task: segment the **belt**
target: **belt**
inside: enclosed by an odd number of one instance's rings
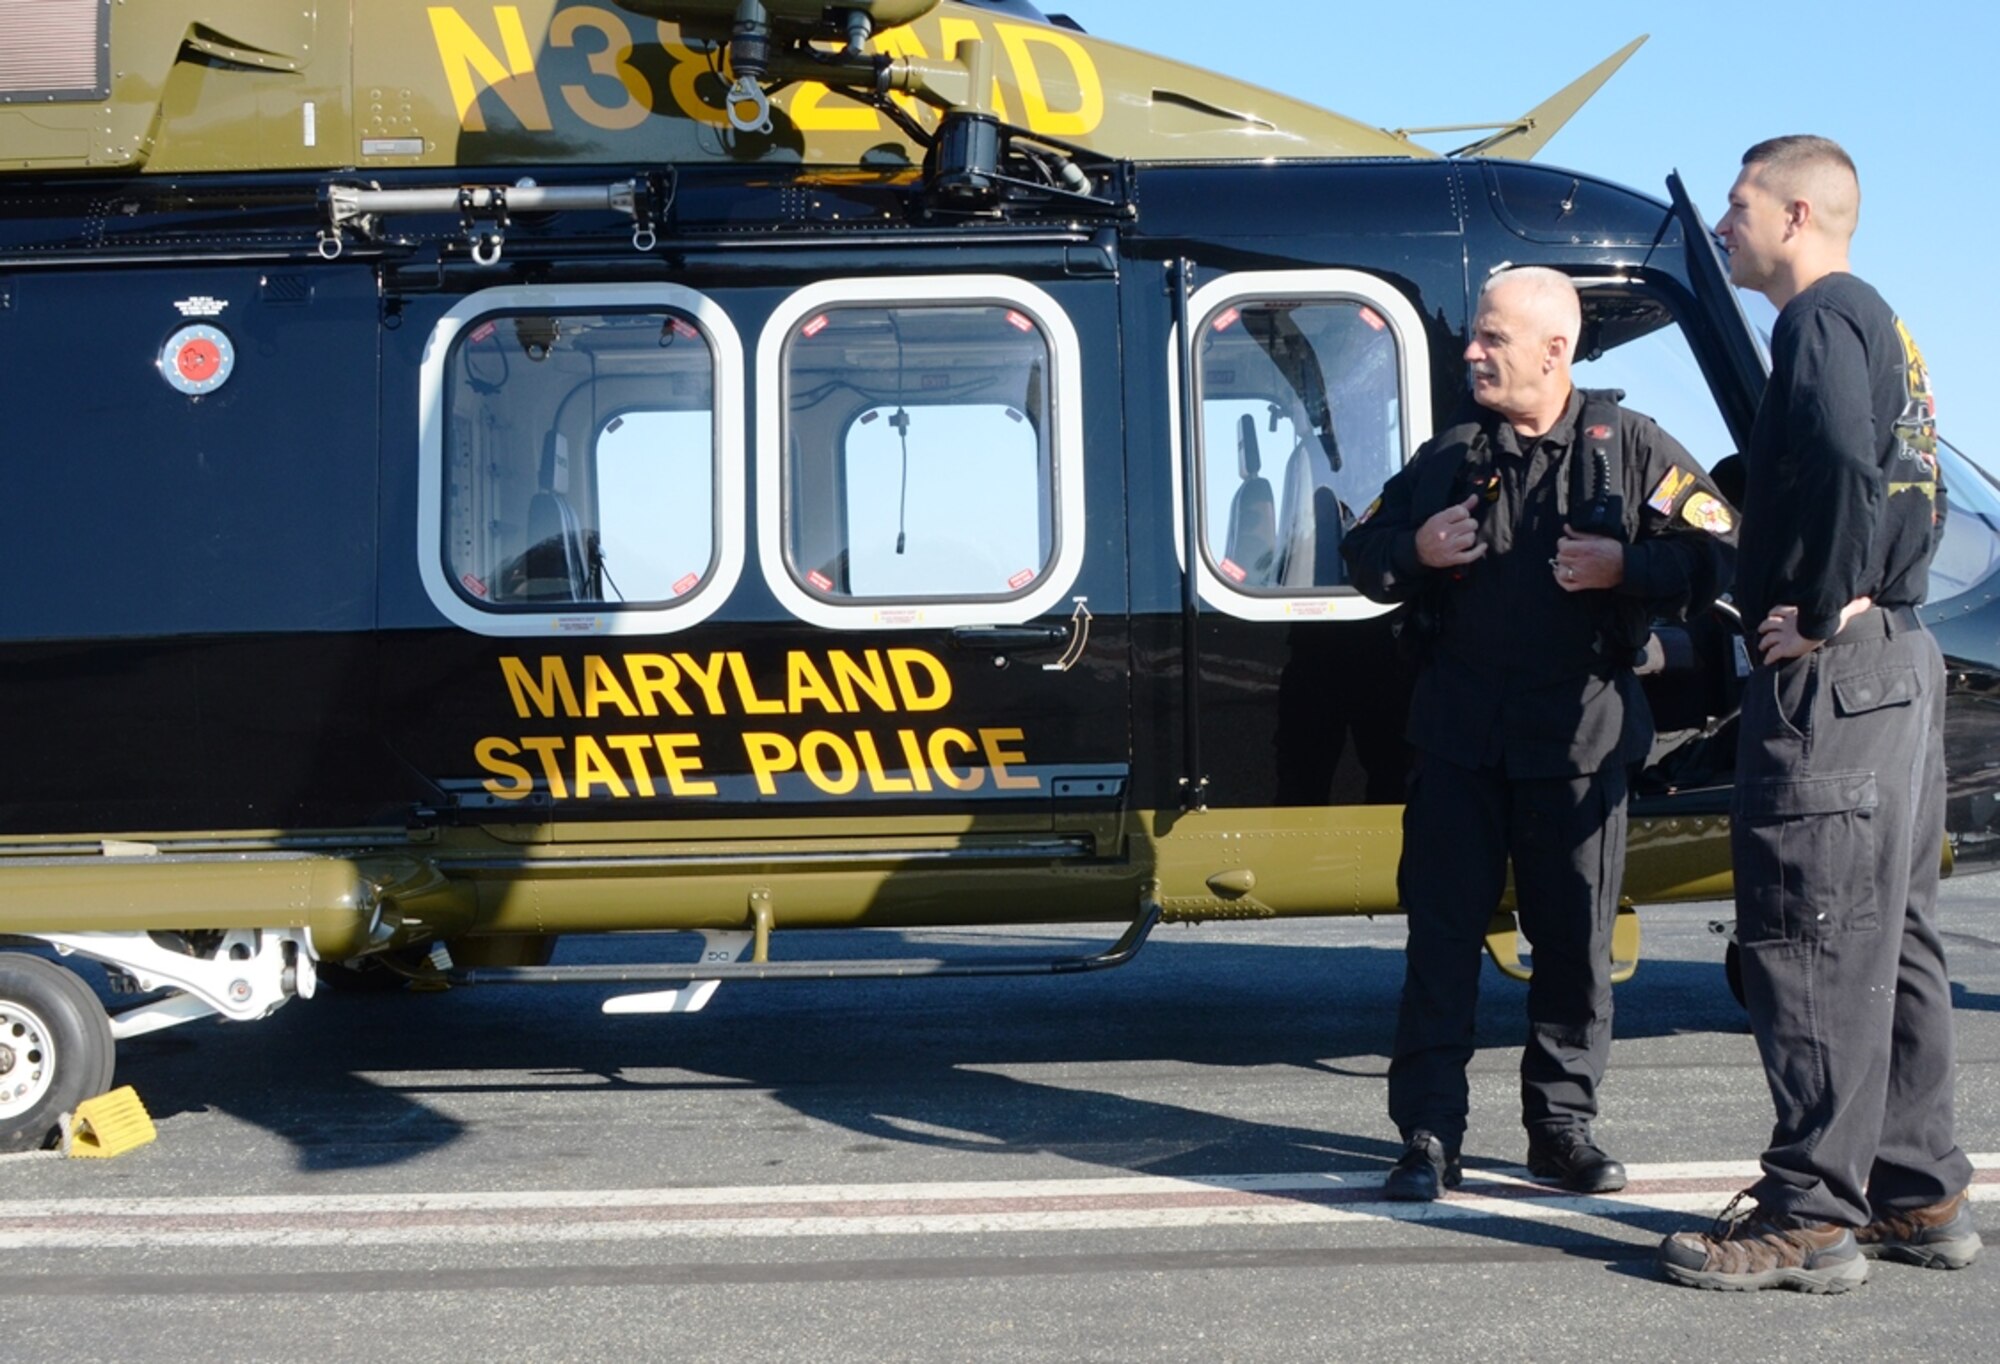
[[[1922,628],[1922,624],[1914,606],[1892,606],[1888,607],[1872,607],[1852,619],[1846,626],[1825,642],[1826,646],[1841,645],[1889,638]]]

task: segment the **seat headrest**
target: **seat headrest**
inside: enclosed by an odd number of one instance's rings
[[[559,432],[549,431],[544,439],[537,486],[541,491],[566,494],[569,474],[569,446],[566,436]]]

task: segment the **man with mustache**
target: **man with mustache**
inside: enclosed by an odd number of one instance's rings
[[[1482,292],[1466,354],[1476,408],[1422,447],[1343,541],[1352,581],[1374,600],[1408,603],[1402,630],[1421,660],[1407,731],[1418,760],[1405,811],[1399,893],[1409,921],[1406,973],[1389,1074],[1389,1113],[1406,1145],[1384,1188],[1390,1199],[1432,1200],[1459,1183],[1482,943],[1512,864],[1520,920],[1535,955],[1520,1084],[1530,1172],[1582,1193],[1621,1189],[1626,1172],[1590,1135],[1611,1038],[1610,939],[1622,883],[1626,827],[1626,765],[1648,753],[1652,723],[1633,671],[1655,617],[1703,609],[1727,583],[1734,515],[1690,455],[1649,418],[1573,387],[1570,369],[1582,326],[1579,297],[1568,277],[1547,268],[1517,268],[1492,276]]]

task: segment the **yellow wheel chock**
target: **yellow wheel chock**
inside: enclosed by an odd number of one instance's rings
[[[1496,966],[1508,977],[1525,982],[1532,977],[1532,965],[1523,965],[1520,957],[1517,919],[1513,910],[1500,910],[1490,921],[1485,937],[1485,945]],[[1630,905],[1621,905],[1616,915],[1612,937],[1612,984],[1624,983],[1636,973],[1640,953],[1640,923],[1636,912]]]
[[[71,1158],[111,1158],[155,1140],[157,1134],[154,1124],[134,1089],[127,1085],[83,1102],[63,1123],[62,1153]]]

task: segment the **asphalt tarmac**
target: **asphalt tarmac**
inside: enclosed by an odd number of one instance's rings
[[[1867,1285],[1841,1298],[1691,1292],[1658,1281],[1650,1257],[1664,1231],[1703,1224],[1750,1178],[1771,1118],[1760,1066],[1721,968],[1723,904],[1648,909],[1640,974],[1623,987],[1599,1139],[1632,1168],[1632,1187],[1616,1198],[1576,1198],[1525,1179],[1516,1074],[1525,987],[1485,972],[1465,1190],[1437,1205],[1387,1205],[1378,1184],[1397,1147],[1383,1112],[1384,1058],[1401,978],[1399,918],[1163,927],[1131,966],[1091,977],[724,985],[701,1014],[605,1016],[608,987],[488,987],[375,995],[320,993],[257,1025],[198,1023],[124,1044],[118,1069],[156,1118],[158,1141],[112,1160],[0,1157],[0,1360],[1060,1360],[1656,1360],[1662,1358],[1990,1360],[2000,1329],[1999,1259],[1956,1274],[1879,1264]],[[2000,875],[1947,881],[1943,911],[1958,1007],[1960,1141],[1978,1164],[1981,1232],[2000,1236]],[[1071,955],[1092,940],[1065,929],[779,936],[776,955]],[[565,942],[559,962],[689,959],[691,948],[654,938]]]

